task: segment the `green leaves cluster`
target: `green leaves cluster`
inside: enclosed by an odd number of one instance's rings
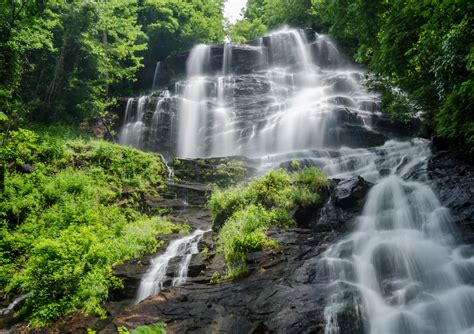
[[[114,102],[114,97],[132,94],[138,74],[141,79],[146,72],[139,72],[145,65],[147,71],[152,72],[157,61],[199,42],[222,42],[224,37],[222,12],[223,0],[110,0],[106,1],[92,0],[44,0],[40,1],[24,0],[6,0],[0,2],[0,113],[10,119],[6,127],[22,125],[29,120],[48,122],[60,120],[71,122],[81,121],[85,118],[101,116]]]
[[[264,35],[268,29],[274,29],[284,25],[303,27],[311,25],[312,21],[312,15],[310,14],[311,0],[248,0],[246,8],[244,12],[244,19],[237,22],[229,26],[229,34],[232,41],[240,43],[253,40]]]
[[[111,290],[122,284],[112,273],[112,265],[156,249],[161,244],[156,238],[156,234],[171,233],[175,227],[147,208],[144,202],[145,196],[157,196],[157,191],[164,186],[167,173],[165,165],[158,156],[105,142],[81,137],[79,133],[67,128],[56,127],[35,131],[21,130],[12,132],[8,144],[4,148],[8,163],[8,167],[4,193],[0,193],[0,293],[32,293],[21,312],[30,318],[31,323],[36,326],[44,325],[75,309],[104,316],[102,304],[108,297]]]
[[[229,268],[228,276],[232,277],[239,273],[246,272],[245,256],[249,253],[276,246],[275,242],[267,237],[265,231],[272,226],[290,226],[294,224],[293,216],[298,208],[318,204],[321,199],[321,193],[330,183],[319,168],[305,168],[291,174],[284,170],[273,170],[263,176],[252,181],[246,186],[239,186],[223,190],[215,190],[210,199],[208,205],[213,215],[215,229],[219,229],[218,248],[223,252]]]

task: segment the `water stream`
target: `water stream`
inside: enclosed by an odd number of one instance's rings
[[[198,243],[205,231],[198,229],[191,234],[171,241],[163,254],[161,254],[152,259],[150,267],[141,280],[135,301],[138,303],[149,296],[159,293],[167,279],[171,279],[171,285],[176,286],[182,284],[186,281],[188,267],[190,263],[192,255],[198,253]],[[174,277],[167,277],[167,271],[170,261],[174,258],[179,258],[180,260],[173,276]]]

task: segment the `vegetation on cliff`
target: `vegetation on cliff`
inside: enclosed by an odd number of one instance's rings
[[[11,140],[2,149],[7,161],[5,189],[0,195],[0,293],[32,293],[21,312],[35,325],[43,325],[72,310],[79,309],[87,313],[103,315],[102,302],[107,298],[110,289],[118,286],[122,283],[112,275],[112,265],[154,250],[161,244],[156,238],[157,234],[171,233],[177,227],[159,217],[160,212],[149,211],[144,203],[145,196],[158,196],[158,191],[163,187],[167,174],[166,167],[159,156],[85,137],[75,130],[61,127],[48,127],[33,131],[21,129],[10,133]]]
[[[247,254],[276,246],[276,242],[268,237],[265,232],[269,228],[273,226],[287,227],[295,224],[295,213],[298,208],[319,204],[322,198],[322,192],[330,184],[323,172],[317,168],[305,168],[293,173],[289,173],[283,169],[271,171],[264,175],[252,181],[247,185],[214,191],[209,201],[209,207],[214,217],[214,229],[219,229],[218,246],[223,253],[228,267],[228,276],[232,277],[247,271],[245,258]]]

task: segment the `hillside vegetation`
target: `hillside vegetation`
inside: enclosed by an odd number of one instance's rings
[[[112,266],[127,259],[134,258],[156,249],[160,244],[155,235],[171,233],[177,228],[159,216],[160,212],[149,209],[144,202],[145,195],[157,197],[167,175],[166,167],[159,156],[89,138],[70,128],[50,127],[31,130],[20,129],[10,133],[12,140],[2,150],[8,159],[4,189],[0,194],[0,293],[32,293],[21,313],[31,317],[33,325],[43,325],[72,310],[80,309],[87,313],[103,314],[102,302],[107,299],[110,290],[122,283],[112,275]]]

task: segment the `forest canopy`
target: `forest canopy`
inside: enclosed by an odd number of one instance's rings
[[[108,1],[86,0],[8,0],[0,2],[0,120],[8,118],[12,122],[20,124],[30,120],[41,121],[65,120],[71,122],[102,114],[113,102],[115,97],[129,94],[138,87],[136,83],[140,69],[181,50],[190,47],[196,42],[211,43],[223,42],[224,35],[222,9],[224,0],[114,0]]]

